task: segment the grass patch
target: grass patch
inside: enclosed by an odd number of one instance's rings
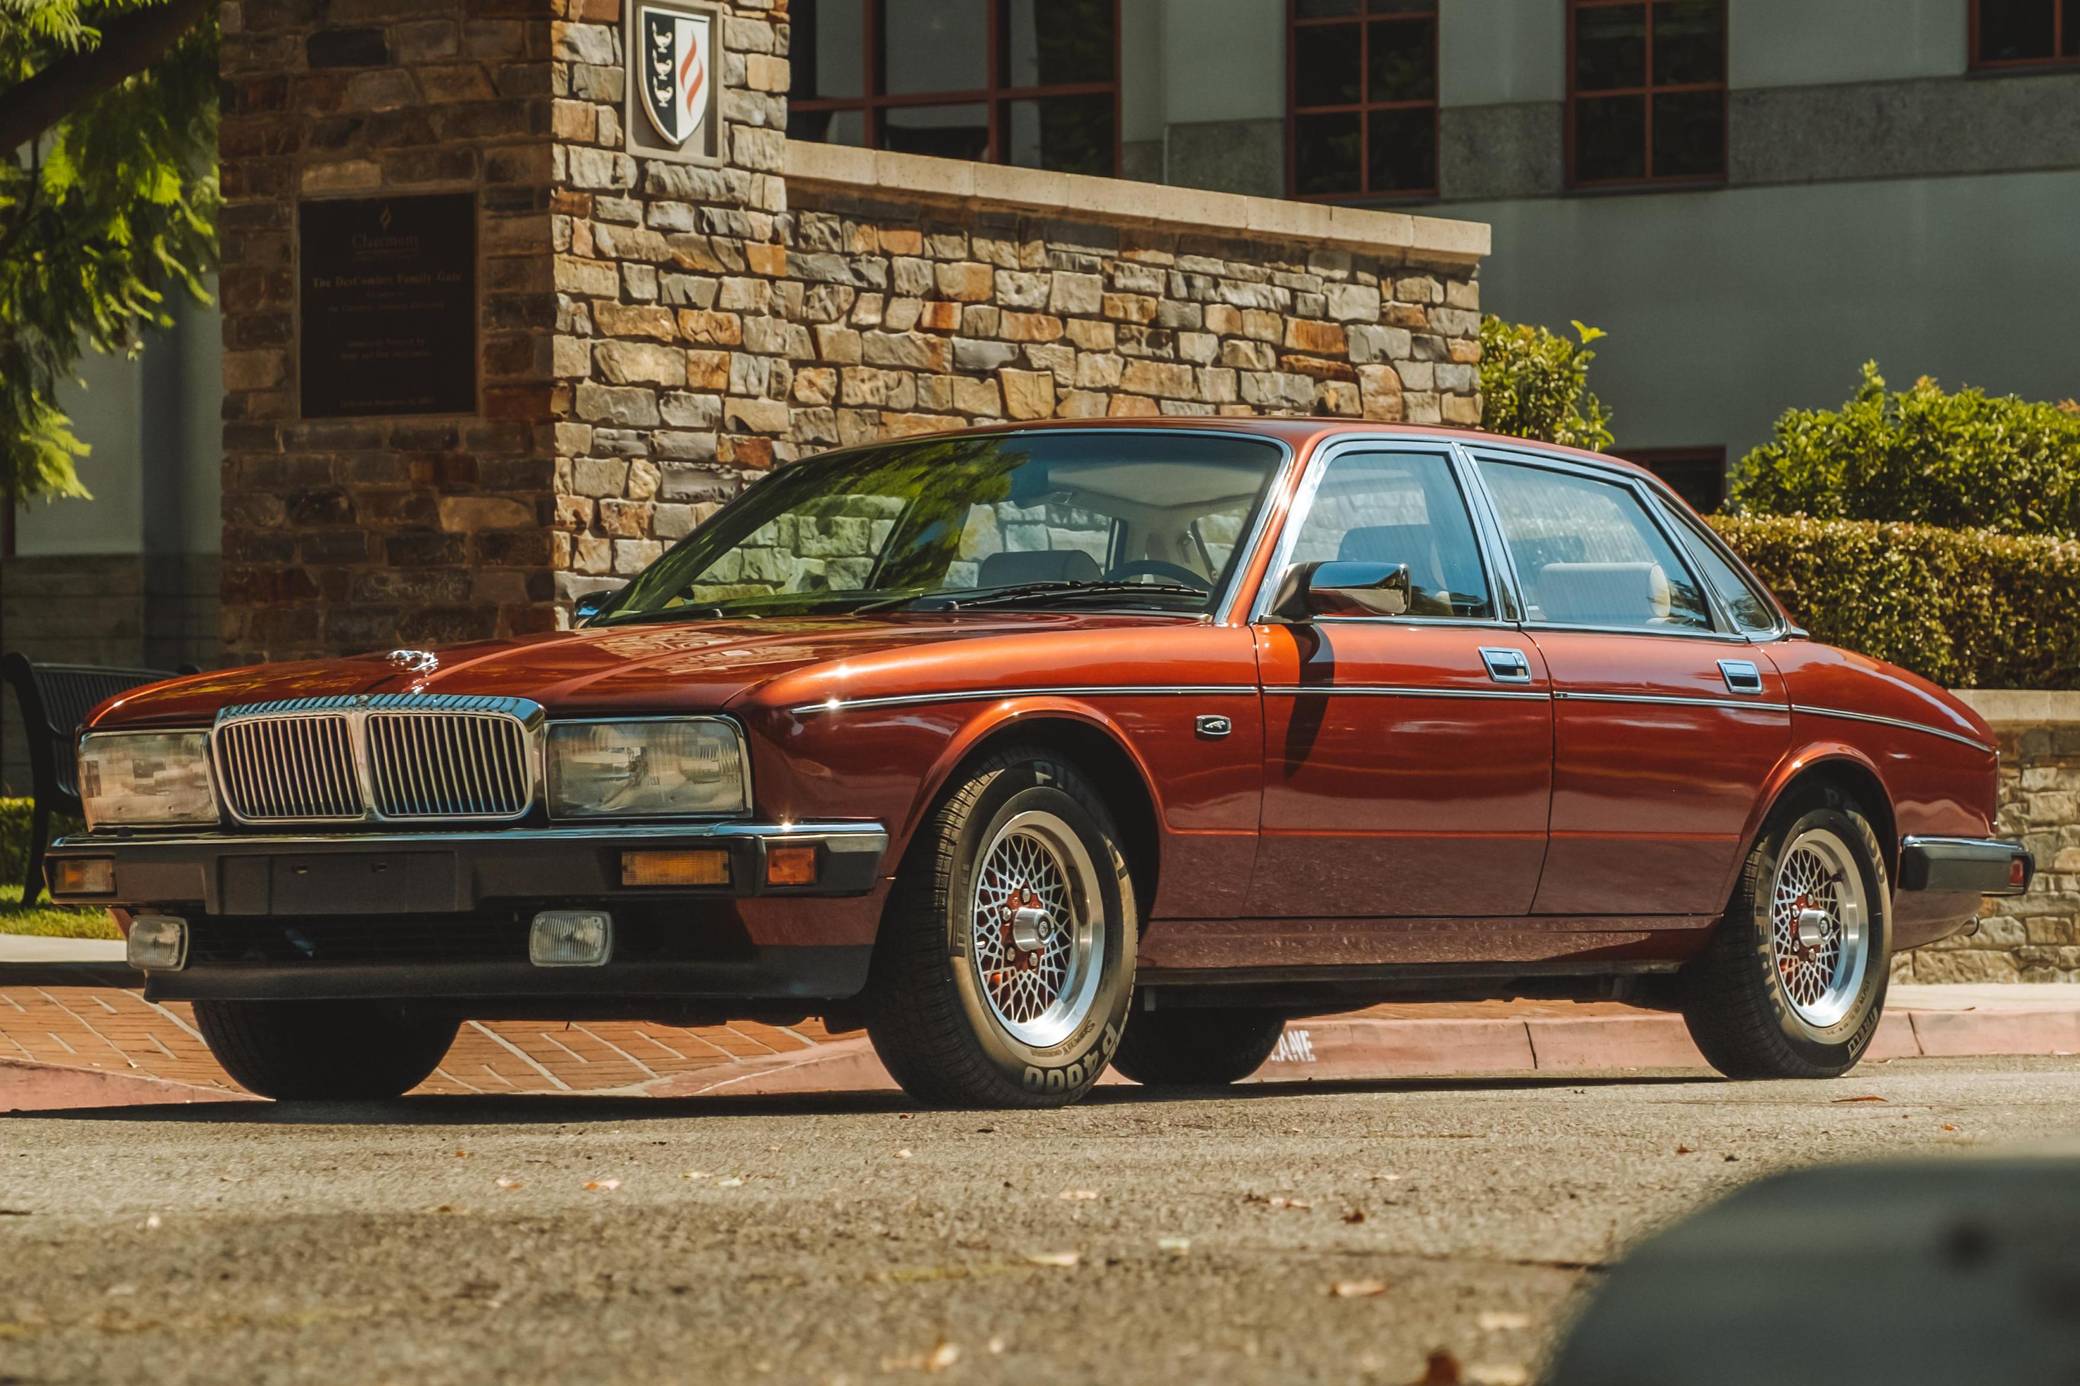
[[[94,907],[69,907],[43,903],[25,908],[21,904],[21,888],[16,884],[0,885],[0,934],[30,935],[49,937],[117,940],[121,935],[109,911]]]

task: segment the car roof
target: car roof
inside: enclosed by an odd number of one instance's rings
[[[1316,443],[1347,435],[1422,438],[1534,450],[1658,482],[1649,470],[1625,459],[1558,444],[1455,427],[1331,417],[1303,416],[1184,415],[1039,420],[977,426],[931,436],[1039,431],[1099,431],[1143,429],[1243,433],[1279,439],[1301,452]]]

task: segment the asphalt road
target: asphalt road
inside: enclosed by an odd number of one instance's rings
[[[1604,1267],[1649,1230],[1742,1182],[1790,1165],[1875,1155],[2080,1146],[2080,1060],[1903,1060],[1819,1084],[1732,1084],[1695,1076],[1276,1087],[1161,1101],[1124,1087],[1065,1113],[926,1113],[882,1097],[665,1101],[430,1099],[372,1108],[164,1107],[0,1122],[0,1382],[147,1381],[875,1381],[936,1374],[946,1381],[1416,1381],[1433,1349],[1451,1352],[1471,1382],[1525,1381]]]

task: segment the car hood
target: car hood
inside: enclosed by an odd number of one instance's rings
[[[405,650],[326,660],[249,666],[190,676],[126,692],[105,704],[90,721],[94,725],[194,725],[209,721],[220,708],[284,699],[399,692],[513,696],[531,699],[555,716],[717,709],[738,701],[777,678],[822,665],[841,676],[874,672],[884,679],[899,667],[946,676],[951,662],[986,668],[987,656],[961,652],[976,640],[1192,623],[1185,617],[1155,615],[1016,612],[711,621],[607,627],[426,650]]]

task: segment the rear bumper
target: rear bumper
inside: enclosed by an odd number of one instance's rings
[[[2011,896],[2025,893],[2034,877],[2035,865],[2032,854],[2019,844],[2003,840],[1942,837],[1908,837],[1902,840],[1898,876],[1900,890],[1982,895]]]

